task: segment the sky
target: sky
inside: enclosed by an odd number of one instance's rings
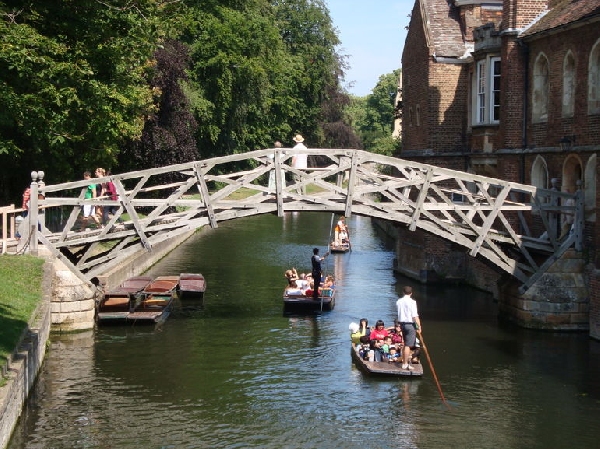
[[[325,0],[334,26],[338,30],[338,34],[341,44],[338,50],[341,55],[349,55],[348,61],[350,68],[346,73],[346,88],[352,95],[367,96],[375,86],[380,76],[400,68],[402,52],[409,22],[414,0]]]

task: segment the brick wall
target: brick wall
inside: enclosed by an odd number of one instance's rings
[[[531,113],[528,117],[529,136],[528,147],[558,147],[562,136],[576,135],[576,146],[595,145],[600,144],[600,115],[588,115],[588,65],[592,48],[600,37],[598,22],[584,26],[528,42],[529,50],[529,85],[533,86],[533,69],[537,56],[542,53],[547,57],[549,65],[549,88],[548,121],[541,123],[531,123]],[[563,76],[563,63],[569,50],[573,56],[575,63],[575,97],[574,112],[572,117],[563,117],[562,108]],[[531,110],[531,95],[528,96],[529,109]]]
[[[427,118],[428,108],[428,84],[422,81],[429,79],[429,63],[431,58],[423,29],[421,13],[418,0],[413,9],[408,32],[402,57],[403,85],[403,124],[402,131],[403,147],[413,149],[425,149],[429,148],[428,136],[430,132]],[[421,114],[420,126],[417,126],[417,106],[420,110]]]
[[[462,152],[466,147],[466,131],[468,120],[467,104],[468,80],[468,66],[464,64],[454,64],[432,63],[430,68],[429,89],[429,124],[428,129],[429,147],[438,153],[449,152]]]
[[[548,0],[504,0],[503,5],[503,19],[504,29],[521,29],[528,25],[545,10],[547,9],[548,4]]]

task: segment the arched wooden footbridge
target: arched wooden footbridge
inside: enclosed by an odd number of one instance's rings
[[[583,221],[583,200],[581,191],[574,195],[471,174],[357,150],[337,149],[312,149],[300,151],[308,154],[317,166],[306,169],[291,168],[292,150],[279,148],[261,150],[181,164],[97,178],[93,182],[114,181],[119,197],[117,201],[107,198],[83,199],[88,180],[46,186],[33,171],[29,248],[35,253],[38,243],[45,245],[54,255],[60,258],[82,279],[87,281],[118,264],[139,250],[151,251],[154,244],[207,225],[216,228],[219,222],[258,214],[275,213],[281,216],[288,211],[320,211],[369,216],[400,223],[412,230],[419,228],[463,246],[471,256],[484,257],[500,269],[514,276],[527,288],[570,246],[581,249]],[[116,206],[117,210],[104,228],[77,230],[82,206],[88,204],[105,207]],[[558,239],[560,215],[564,213],[575,214],[575,230],[562,241]],[[43,232],[37,232],[38,208],[46,217]],[[272,170],[275,176],[274,191],[269,191],[268,178]],[[566,205],[569,198],[575,198],[575,205]],[[37,199],[36,190],[44,196]]]

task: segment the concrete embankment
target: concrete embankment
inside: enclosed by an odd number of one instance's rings
[[[41,248],[40,253],[46,258],[42,288],[43,296],[20,340],[13,355],[7,364],[3,376],[6,380],[6,384],[0,388],[0,449],[6,448],[42,365],[47,347],[52,333],[67,333],[89,331],[94,328],[95,302],[99,291],[82,282],[60,261],[47,254]],[[147,270],[194,233],[190,232],[178,237],[157,244],[149,252],[141,251],[110,271],[101,276],[102,282],[110,288],[119,284],[128,277],[138,275]]]

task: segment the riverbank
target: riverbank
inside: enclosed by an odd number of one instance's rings
[[[0,259],[0,278],[2,282],[0,286],[0,359],[1,373],[0,386],[4,385],[4,379],[6,371],[6,361],[15,350],[24,331],[30,324],[34,310],[39,306],[42,296],[42,284],[44,260],[36,257],[26,255],[22,256],[16,256],[2,255]]]
[[[3,281],[0,309],[0,333],[3,344],[3,353],[9,353],[3,358],[2,369],[2,384],[0,388],[0,448],[6,447],[42,365],[50,333],[51,321],[50,299],[52,288],[53,270],[52,263],[48,260],[27,256],[2,256],[1,261],[6,277]]]

